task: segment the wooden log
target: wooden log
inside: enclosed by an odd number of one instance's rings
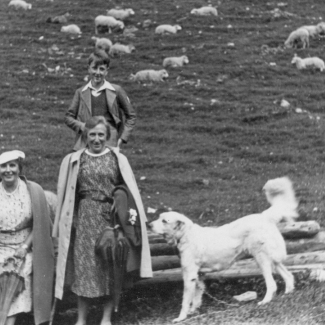
[[[150,244],[150,250],[151,256],[170,255],[177,255],[178,251],[177,247],[167,244],[168,243],[164,244],[163,243],[161,244]]]
[[[296,265],[300,265],[325,264],[325,250],[322,251],[296,254],[288,255],[284,265],[291,266]],[[167,269],[180,268],[180,260],[178,256],[156,256],[152,258],[152,265],[153,271],[165,270]],[[252,258],[248,258],[236,262],[230,269],[236,268],[245,270],[250,269],[258,269],[256,262]]]
[[[154,256],[151,258],[152,262],[152,267],[153,271],[164,270],[168,269],[179,268],[180,266],[180,260],[178,256],[174,255],[175,256]]]
[[[298,222],[288,223],[278,223],[278,227],[285,239],[289,239],[308,238],[315,236],[319,232],[321,231],[320,225],[315,221],[311,220],[309,221]],[[162,235],[155,234],[149,231],[148,233],[149,243],[166,243],[166,242]],[[325,231],[323,228],[322,231]]]
[[[307,238],[309,238],[315,236],[320,230],[320,225],[315,221],[307,221],[303,222],[283,223],[279,223],[278,226],[279,229],[285,239]]]
[[[233,268],[219,272],[213,272],[205,275],[205,280],[215,280],[231,278],[233,279],[254,277],[262,275],[259,268],[250,268],[246,269],[241,267],[242,268]],[[150,285],[154,284],[170,282],[183,281],[182,277],[181,268],[176,269],[159,271],[154,272],[153,278],[147,279],[142,280],[137,282],[136,285]],[[315,264],[291,265],[287,266],[287,269],[293,273],[303,272],[304,271],[321,270],[325,269],[325,263],[319,263]]]

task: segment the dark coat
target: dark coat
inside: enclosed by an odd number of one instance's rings
[[[130,102],[126,93],[120,85],[111,84],[115,90],[115,91],[108,89],[105,90],[108,107],[109,111],[111,114],[115,123],[114,126],[117,132],[116,141],[120,138],[126,143],[135,124],[136,118],[136,114],[134,109]],[[65,116],[65,124],[76,133],[75,144],[73,149],[76,151],[86,147],[86,143],[82,136],[82,129],[86,122],[88,120],[92,117],[91,104],[91,91],[88,87],[85,91],[84,86],[76,90],[76,91],[71,104]],[[109,143],[113,146],[116,146],[116,143]]]

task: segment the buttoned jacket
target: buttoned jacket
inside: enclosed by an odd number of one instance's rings
[[[66,156],[63,160],[61,164],[58,183],[58,204],[53,229],[53,237],[58,237],[58,255],[56,273],[55,298],[62,299],[67,267],[69,249],[71,237],[71,232],[73,221],[73,217],[75,206],[77,179],[80,163],[80,157],[85,149],[81,149]],[[126,157],[115,148],[110,148],[117,155],[119,167],[123,179],[133,196],[137,206],[140,218],[142,241],[141,254],[140,277],[147,278],[152,276],[152,271],[150,251],[146,227],[146,217],[140,194],[136,182],[134,175]]]
[[[111,115],[115,124],[114,126],[118,134],[118,138],[121,138],[125,142],[127,142],[136,121],[136,113],[125,91],[119,85],[111,84],[115,91],[111,89],[104,89],[109,112]],[[87,120],[88,120],[92,117],[91,100],[91,92],[90,88],[84,89],[84,86],[76,90],[76,91],[71,104],[65,116],[65,124],[76,133],[74,151],[81,149],[86,147],[86,143],[82,136],[82,130]]]

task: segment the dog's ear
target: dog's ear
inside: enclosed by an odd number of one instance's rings
[[[177,230],[181,230],[181,229],[185,223],[183,221],[177,220],[175,225],[174,230],[179,231]]]

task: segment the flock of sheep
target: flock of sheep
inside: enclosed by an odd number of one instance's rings
[[[307,25],[300,27],[292,32],[291,32],[289,36],[285,42],[285,47],[290,48],[297,47],[300,42],[303,49],[308,48],[309,46],[309,38],[322,37],[325,32],[325,22],[321,22],[316,25]],[[295,54],[291,62],[292,64],[296,64],[296,67],[300,70],[305,69],[308,67],[314,67],[322,72],[325,68],[325,64],[323,60],[317,57],[308,57],[303,59],[299,57]]]
[[[96,36],[100,32],[106,32],[110,33],[125,30],[125,25],[124,21],[135,14],[134,10],[130,8],[126,9],[108,9],[106,15],[99,15],[94,19],[95,31]],[[189,59],[185,54],[178,57],[170,57],[164,58],[162,65],[164,69],[158,70],[149,69],[139,71],[135,74],[131,74],[129,79],[132,81],[141,82],[163,82],[169,75],[166,69],[169,67],[181,67],[189,63]],[[113,43],[109,38],[93,36],[91,38],[95,43],[96,48],[103,50],[113,57],[122,54],[129,54],[135,51],[134,45],[130,44],[126,45],[118,43],[113,44]],[[66,13],[64,15],[48,18],[47,22],[65,24],[61,28],[61,32],[80,35],[82,32],[78,25],[74,24],[67,24],[70,14]],[[155,33],[159,35],[171,34],[175,34],[183,28],[179,25],[162,24],[155,28]],[[216,16],[218,15],[217,9],[211,6],[204,6],[204,7],[192,9],[190,14],[195,15],[205,16],[209,15]],[[16,9],[30,10],[33,6],[23,0],[11,0],[8,4]]]

